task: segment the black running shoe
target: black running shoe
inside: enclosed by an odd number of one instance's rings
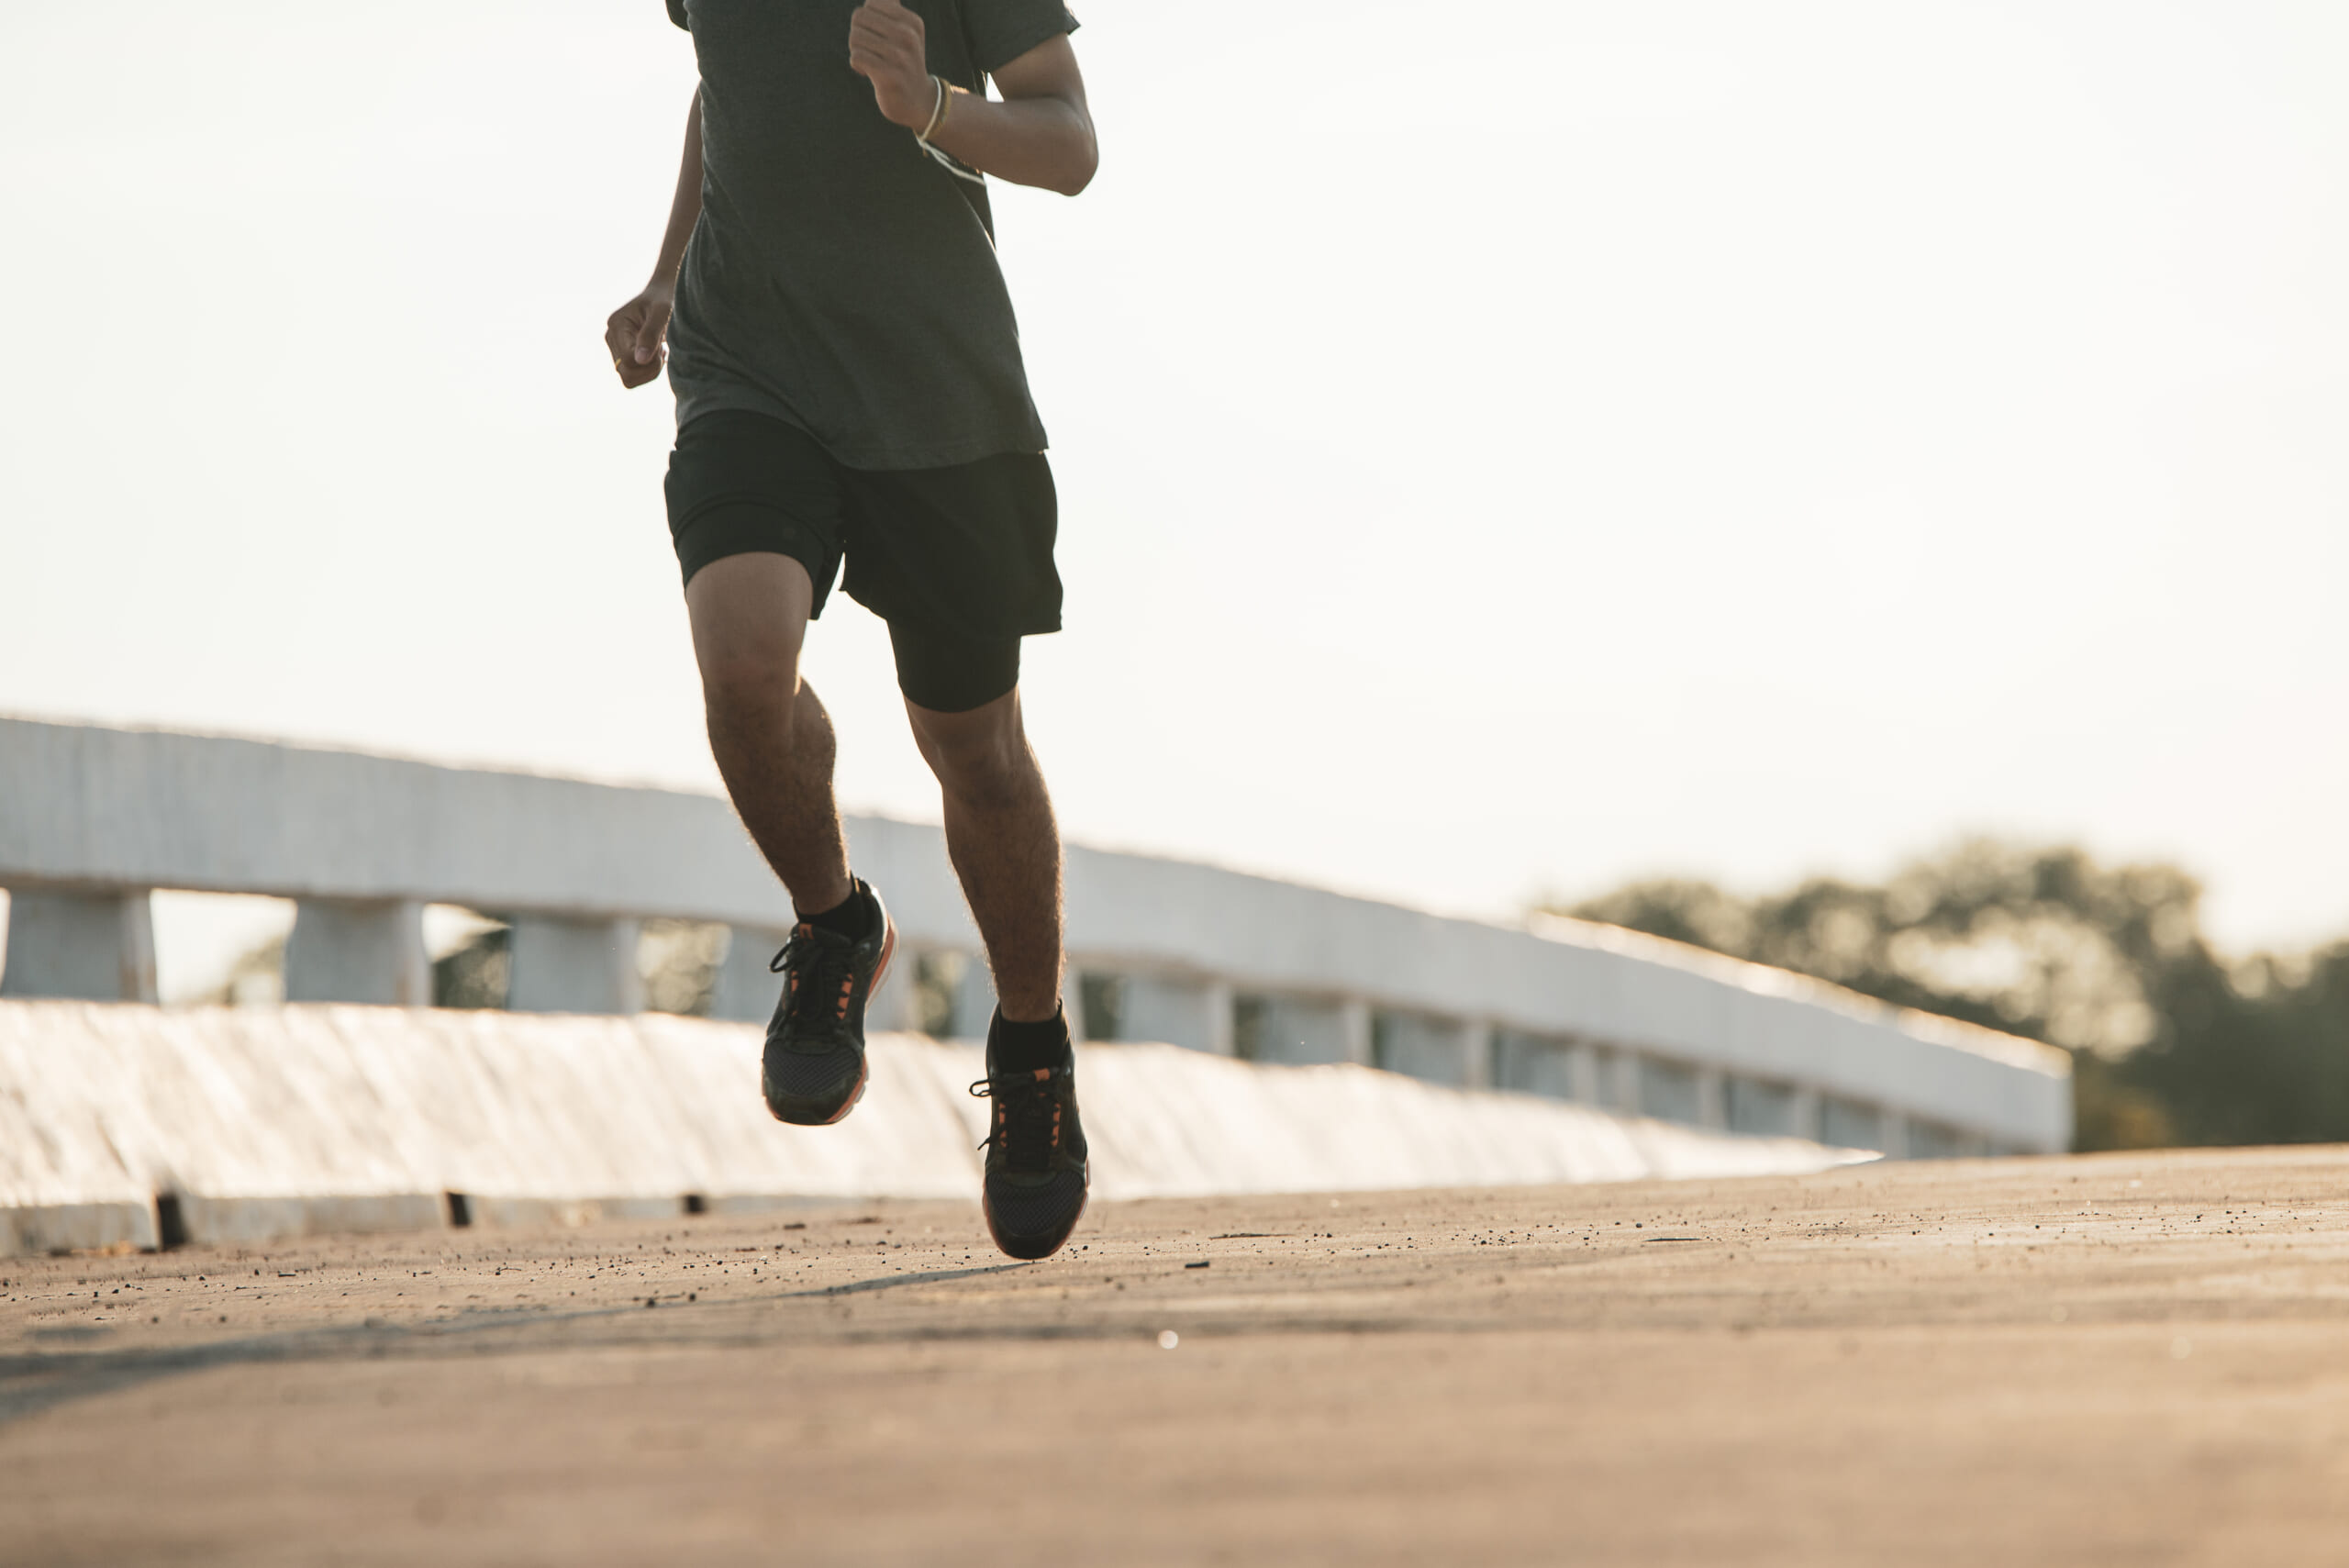
[[[1050,1256],[1067,1240],[1085,1210],[1089,1183],[1087,1151],[1075,1099],[1073,1051],[1057,1066],[1014,1073],[995,1073],[970,1085],[972,1095],[993,1099],[990,1138],[981,1146],[987,1151],[983,1184],[983,1207],[991,1234],[1001,1251],[1016,1259],[1033,1260]]]
[[[784,991],[766,1035],[762,1071],[763,1094],[772,1113],[782,1121],[801,1125],[829,1125],[848,1116],[868,1082],[863,1022],[867,1000],[884,977],[894,952],[895,930],[877,895],[862,879],[852,879],[854,894],[869,906],[872,917],[867,936],[854,940],[803,921],[769,967],[785,975]]]

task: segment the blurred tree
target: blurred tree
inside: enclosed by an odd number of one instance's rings
[[[644,1005],[648,1011],[707,1017],[715,1000],[718,973],[730,940],[725,925],[670,919],[647,919],[643,924],[639,960],[644,985]]]
[[[500,923],[476,931],[458,948],[432,962],[432,1006],[443,1007],[498,1009],[505,1006],[509,987],[511,929]]]
[[[2070,1050],[2076,1063],[2076,1148],[2349,1139],[2349,941],[2298,962],[2262,954],[2230,971],[2199,929],[2199,884],[2177,868],[2158,864],[2101,867],[2082,851],[1974,840],[1903,867],[1881,887],[1814,878],[1782,895],[1746,899],[1698,881],[1645,880],[1558,912],[1619,925],[1819,977],[1884,1000],[2041,1040]]]

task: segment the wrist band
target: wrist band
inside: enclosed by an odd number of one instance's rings
[[[931,77],[937,95],[930,120],[916,137],[918,147],[929,157],[958,178],[984,185],[985,176],[932,144],[929,139],[947,119],[951,107],[952,90],[943,78],[933,73]]]
[[[945,117],[949,96],[947,85],[941,77],[932,73],[931,77],[936,92],[932,115],[922,131],[918,133],[917,139],[926,144],[932,134]]]

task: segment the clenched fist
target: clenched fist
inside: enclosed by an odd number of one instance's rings
[[[614,312],[607,320],[606,341],[623,387],[633,389],[660,376],[665,358],[664,337],[673,309],[673,290],[661,287],[650,287]]]
[[[919,132],[929,125],[939,103],[927,62],[924,22],[898,0],[865,0],[851,17],[850,68],[871,81],[879,110],[890,121]]]

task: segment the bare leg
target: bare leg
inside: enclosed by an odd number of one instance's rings
[[[1052,1018],[1060,1006],[1063,952],[1061,845],[1046,784],[1022,724],[1019,691],[968,713],[942,713],[906,704],[918,747],[941,784],[947,847],[987,950],[1003,1017],[1015,1022]]]
[[[742,823],[804,915],[829,909],[850,895],[851,886],[843,833],[832,787],[835,740],[828,715],[813,691],[799,680],[796,665],[814,595],[809,576],[799,562],[779,554],[755,553],[726,557],[695,573],[685,595],[704,692],[707,728],[714,756]]]

